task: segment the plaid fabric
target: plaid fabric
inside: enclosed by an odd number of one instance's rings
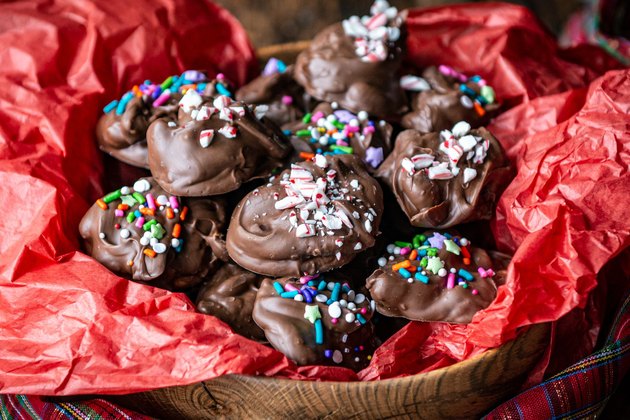
[[[151,420],[151,418],[126,409],[121,408],[102,399],[96,399],[80,402],[47,402],[36,396],[14,395],[0,395],[0,419],[4,420],[23,419],[68,420],[83,420],[87,419],[94,420],[113,420],[117,419],[138,420]]]
[[[630,295],[628,295],[618,314],[603,348],[572,366],[540,384],[524,392],[500,406],[487,415],[486,419],[574,419],[595,416],[603,410],[608,400],[630,369]]]

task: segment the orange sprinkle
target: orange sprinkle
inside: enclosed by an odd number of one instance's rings
[[[479,116],[484,116],[485,114],[485,110],[478,102],[474,102],[474,107]]]
[[[413,265],[412,265],[408,267],[407,266],[407,270],[412,273],[415,273],[417,271],[417,267]]]
[[[186,205],[182,210],[180,214],[180,220],[183,221],[185,220],[188,212],[188,208]]]
[[[134,263],[133,260],[129,260],[127,263],[128,266],[131,267],[135,264]]]
[[[415,249],[413,249],[410,254],[409,256],[409,260],[416,260],[418,253],[417,255],[417,250]]]
[[[463,261],[465,265],[470,265],[471,262],[470,258],[463,258]]]
[[[302,152],[300,152],[299,157],[305,160],[307,160],[312,158],[316,155],[314,153]]]
[[[167,207],[166,211],[166,215],[168,219],[173,219],[175,217],[173,209],[171,207]]]
[[[120,211],[121,210],[125,211],[129,209],[129,205],[120,203],[117,207]]]
[[[134,85],[132,89],[133,92],[136,96],[141,97],[143,95],[138,86],[136,85]]]
[[[179,238],[181,231],[181,225],[178,223],[174,225],[172,234],[174,238]]]
[[[392,266],[393,271],[397,271],[401,268],[408,268],[411,266],[411,262],[409,260],[405,260]]]
[[[108,209],[108,205],[101,199],[98,199],[96,202],[96,203],[101,209],[106,210]]]
[[[156,256],[156,252],[154,250],[147,248],[143,250],[144,255],[145,255],[151,258],[154,258]]]
[[[151,209],[147,207],[143,207],[145,208],[140,209],[141,214],[146,215],[154,216],[155,214],[155,213],[154,209]]]

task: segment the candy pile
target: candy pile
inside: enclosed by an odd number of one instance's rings
[[[280,184],[284,186],[286,197],[278,200],[274,205],[277,210],[293,209],[289,216],[291,229],[295,228],[296,236],[300,238],[315,236],[334,235],[333,231],[341,229],[344,225],[349,229],[353,229],[353,223],[348,215],[342,209],[337,208],[336,201],[343,200],[354,202],[358,200],[351,192],[351,190],[360,190],[362,187],[358,179],[353,179],[345,186],[340,185],[336,178],[337,174],[335,170],[331,169],[326,172],[326,177],[319,177],[315,179],[309,170],[299,165],[292,164],[290,172],[284,174]],[[351,216],[357,220],[364,219],[363,223],[367,232],[371,232],[373,219],[377,214],[372,207],[362,215],[355,210]],[[316,165],[325,170],[328,166],[328,161],[323,155],[317,154],[313,159]],[[358,250],[362,249],[362,244],[357,242],[354,249]],[[340,248],[343,244],[343,239],[339,239],[337,244]],[[338,252],[337,260],[342,256]]]
[[[398,41],[401,35],[399,27],[395,26],[389,26],[395,19],[398,15],[398,11],[396,7],[390,7],[388,2],[384,0],[377,0],[372,6],[370,10],[372,16],[364,16],[360,18],[356,15],[346,19],[342,23],[345,34],[354,38],[355,50],[356,54],[365,62],[372,62],[385,61],[388,56],[388,43]]]
[[[418,154],[407,158],[403,158],[401,162],[402,170],[408,173],[409,176],[413,176],[416,172],[424,170],[429,178],[433,180],[437,179],[442,180],[450,179],[456,176],[460,173],[460,168],[458,165],[465,153],[465,161],[472,161],[473,164],[483,164],[490,146],[489,140],[481,137],[470,134],[471,126],[466,121],[461,121],[453,126],[452,130],[443,130],[440,134],[441,143],[438,149],[448,157],[448,161],[444,162],[437,161],[433,154]],[[463,171],[463,182],[465,185],[477,177],[477,170],[467,166]]]
[[[378,261],[379,266],[384,267],[389,263],[402,256],[407,258],[391,266],[392,270],[411,283],[415,280],[427,284],[431,275],[446,278],[446,288],[451,289],[458,285],[465,289],[469,287],[467,283],[476,280],[471,272],[463,268],[448,267],[446,261],[440,258],[438,254],[442,250],[457,256],[461,256],[461,263],[466,266],[472,265],[470,252],[468,248],[470,244],[469,240],[463,237],[452,235],[448,233],[431,232],[427,235],[421,234],[414,236],[412,242],[397,241],[387,246],[388,257],[381,257]],[[477,271],[482,278],[490,278],[495,275],[494,271],[490,268],[477,267]],[[472,290],[472,294],[478,294],[477,290]]]
[[[356,115],[346,110],[336,110],[332,113],[327,115],[321,111],[305,114],[302,120],[302,124],[307,124],[306,128],[302,128],[294,131],[284,130],[285,135],[294,135],[318,147],[316,154],[330,155],[331,154],[351,154],[355,152],[350,144],[352,138],[357,137],[363,143],[368,135],[374,135],[376,128],[375,122],[369,119],[367,112],[361,111]],[[374,168],[378,167],[383,160],[383,147],[367,147],[365,161]],[[300,156],[304,159],[312,159],[316,153],[301,152]],[[336,104],[332,104],[334,109]]]
[[[108,113],[115,110],[116,115],[122,115],[125,111],[128,104],[134,97],[142,97],[147,104],[152,104],[153,107],[158,107],[164,105],[174,96],[184,94],[188,91],[191,90],[201,93],[206,89],[208,82],[207,76],[202,72],[194,70],[188,70],[179,75],[168,76],[161,84],[155,84],[149,80],[145,80],[141,85],[134,85],[132,89],[124,94],[119,100],[115,100],[106,105],[103,109],[104,113]],[[216,77],[215,89],[219,94],[231,97],[232,93],[228,89],[228,85],[224,75],[220,73]]]
[[[319,345],[324,345],[324,327],[320,310],[320,304],[326,306],[326,311],[332,324],[343,322],[354,324],[358,327],[367,323],[375,309],[375,302],[371,301],[362,293],[357,293],[347,284],[334,281],[326,281],[324,277],[320,275],[301,277],[299,281],[300,285],[288,282],[284,286],[276,280],[272,285],[280,297],[305,303],[304,318],[314,325],[315,343]],[[324,354],[325,358],[331,358],[337,364],[341,363],[343,358],[340,350],[325,349]],[[362,345],[353,349],[357,352],[364,350]],[[342,342],[347,342],[347,334],[342,338]],[[367,355],[368,361],[371,356]],[[356,362],[360,361],[357,356]]]
[[[157,254],[164,254],[171,247],[178,253],[182,251],[183,240],[180,236],[182,231],[181,225],[177,221],[185,221],[189,208],[185,206],[180,210],[180,203],[178,197],[171,195],[159,195],[155,198],[150,191],[151,185],[147,179],[140,179],[134,183],[133,188],[125,186],[108,194],[96,201],[97,205],[104,211],[108,210],[109,206],[119,200],[114,213],[115,218],[119,219],[114,226],[119,232],[120,238],[127,239],[133,235],[141,237],[140,244],[144,246],[143,254],[151,258],[155,258]],[[168,238],[167,229],[156,219],[160,214],[168,220],[173,220],[173,226],[170,234],[171,240],[161,241]],[[101,239],[105,239],[105,233],[101,232],[99,235]],[[129,260],[128,265],[133,265],[133,261]]]

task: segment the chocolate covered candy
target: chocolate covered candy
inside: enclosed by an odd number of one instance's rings
[[[403,317],[411,320],[459,323],[469,323],[476,312],[487,307],[495,299],[498,286],[504,283],[509,259],[498,253],[495,258],[482,249],[472,246],[469,240],[456,234],[433,232],[427,232],[415,236],[411,242],[397,242],[388,246],[388,254],[379,260],[380,267],[367,279],[367,287],[376,304],[377,312],[388,316]]]
[[[359,158],[353,155],[317,155],[311,160],[292,165],[290,169],[277,176],[268,184],[253,191],[243,198],[233,213],[227,235],[227,248],[232,259],[238,264],[251,271],[275,277],[318,273],[342,266],[350,261],[361,251],[374,245],[380,222],[383,205],[381,187],[368,173]]]
[[[96,135],[100,149],[121,161],[134,166],[145,168],[149,168],[147,152],[146,132],[150,124],[158,118],[167,117],[174,118],[178,110],[178,103],[184,91],[192,88],[204,95],[214,95],[218,89],[228,93],[232,86],[219,74],[215,80],[208,80],[206,75],[201,72],[193,70],[187,70],[179,76],[170,76],[160,84],[154,84],[147,80],[143,83],[135,86],[118,100],[113,101],[105,107],[103,116],[99,119],[96,130]]]
[[[254,320],[263,330],[267,339],[272,346],[299,365],[321,364],[347,367],[356,371],[366,367],[377,344],[373,331],[373,327],[370,321],[374,312],[373,304],[364,293],[350,289],[347,284],[336,281],[333,274],[300,280],[296,278],[265,279],[262,283],[256,299],[253,314]]]
[[[282,61],[272,58],[267,64],[261,75],[236,91],[236,99],[245,103],[259,105],[259,111],[266,107],[265,117],[279,126],[301,119],[306,109],[310,109],[312,105],[310,96],[304,92],[303,88],[294,81],[293,74],[293,66],[286,66]]]
[[[149,282],[154,285],[171,289],[183,289],[200,283],[207,274],[211,273],[217,268],[220,258],[227,259],[221,231],[225,224],[225,213],[222,201],[207,199],[182,199],[167,193],[151,178],[141,178],[131,187],[125,186],[104,196],[91,207],[80,222],[79,228],[87,253],[113,272],[133,280]]]
[[[180,102],[181,108],[176,120],[165,118],[156,120],[149,128],[147,135],[149,148],[149,164],[155,180],[168,192],[182,196],[203,196],[223,194],[235,190],[244,182],[261,177],[269,176],[273,170],[282,164],[282,159],[288,154],[290,149],[286,140],[274,124],[266,124],[266,119],[259,120],[249,106],[240,102],[234,102],[226,96],[218,96],[209,102],[193,91],[187,93]]]
[[[196,306],[199,312],[215,316],[231,326],[236,333],[257,340],[264,340],[264,334],[261,328],[256,325],[252,318],[255,299],[262,280],[261,276],[243,269],[232,263],[227,263],[214,273],[198,294]]]
[[[469,221],[492,218],[496,202],[502,192],[512,179],[512,170],[509,162],[499,142],[485,128],[471,129],[469,124],[463,121],[453,126],[451,131],[445,129],[440,133],[423,134],[414,130],[406,130],[399,135],[396,141],[394,150],[377,171],[376,176],[381,178],[393,190],[398,202],[414,226],[434,228],[445,228]]]
[[[370,119],[365,111],[354,114],[349,111],[341,109],[334,109],[329,103],[321,103],[310,113],[306,114],[301,121],[287,124],[282,127],[286,134],[290,136],[291,142],[296,152],[293,161],[299,161],[310,158],[315,154],[354,154],[360,157],[366,165],[368,171],[372,172],[380,165],[391,149],[392,126],[386,122]]]
[[[329,102],[337,102],[339,106],[354,112],[365,111],[372,115],[383,117],[395,115],[406,110],[404,94],[400,87],[397,73],[401,63],[404,38],[401,34],[404,16],[399,15],[395,7],[389,7],[388,2],[377,1],[373,7],[371,15],[361,18],[354,16],[342,23],[335,24],[325,29],[316,36],[308,48],[298,56],[295,66],[295,80],[305,88],[307,93],[318,99]]]
[[[436,132],[449,128],[456,123],[463,120],[468,122],[473,127],[479,127],[487,123],[499,108],[494,91],[481,76],[468,77],[447,66],[442,65],[438,67],[429,67],[422,73],[422,77],[410,75],[403,76],[400,81],[402,87],[412,93],[411,107],[412,111],[403,116],[401,123],[404,127],[414,129],[423,133]]]

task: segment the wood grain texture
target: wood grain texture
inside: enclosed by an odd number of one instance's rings
[[[238,375],[230,375],[188,386],[166,388],[142,393],[105,397],[111,401],[140,412],[162,418],[208,419],[215,418],[289,418],[312,417],[328,419],[347,418],[393,418],[450,419],[477,418],[518,392],[528,374],[541,357],[548,343],[550,329],[548,324],[540,324],[532,327],[510,342],[471,359],[446,368],[398,379],[367,382],[310,382]]]

